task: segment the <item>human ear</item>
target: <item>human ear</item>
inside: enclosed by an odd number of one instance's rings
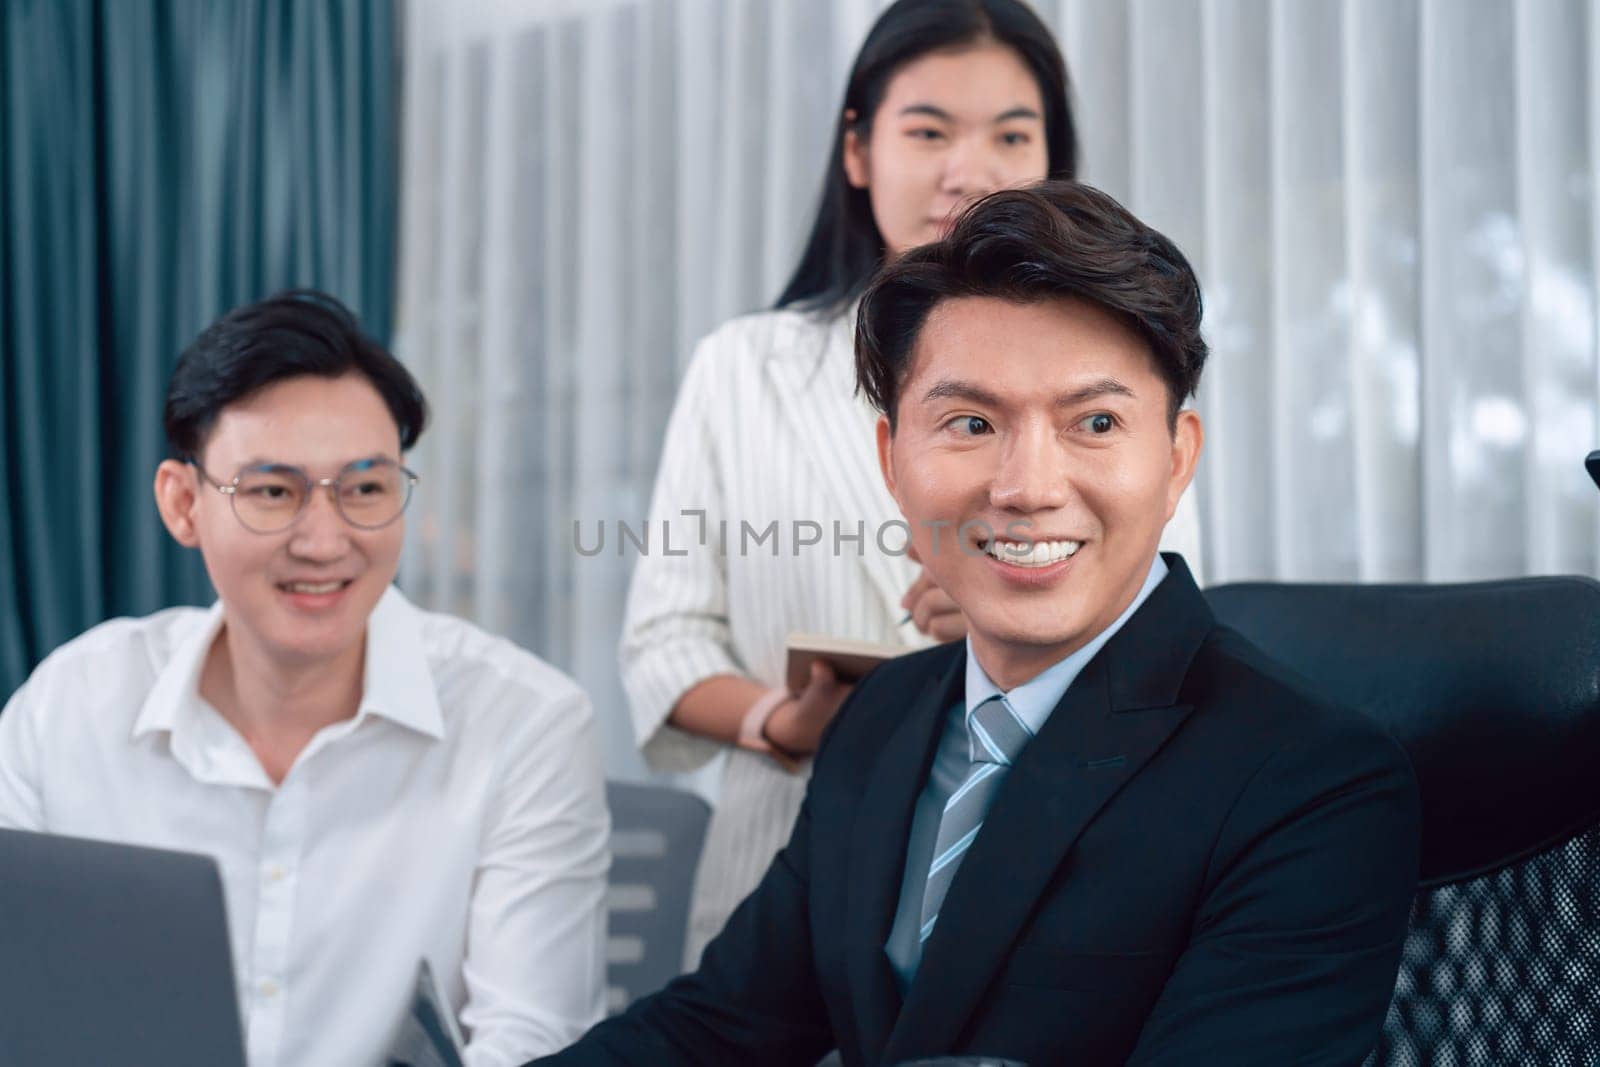
[[[1202,422],[1197,412],[1187,408],[1179,411],[1173,428],[1171,460],[1167,498],[1167,518],[1170,520],[1183,493],[1192,480],[1203,445],[1204,434]]]
[[[842,158],[847,181],[853,188],[864,189],[869,186],[870,174],[866,141],[858,131],[857,114],[853,109],[847,109],[844,114],[844,129],[842,147]]]
[[[195,514],[198,503],[197,471],[190,465],[174,459],[167,459],[158,466],[153,487],[156,504],[163,523],[172,537],[181,545],[192,548],[199,547],[198,526]]]
[[[892,447],[893,443],[893,432],[887,415],[880,415],[876,425],[876,440],[880,469],[886,486],[891,496],[899,503],[894,468]]]

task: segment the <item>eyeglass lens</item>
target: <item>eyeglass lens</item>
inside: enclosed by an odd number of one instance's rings
[[[233,496],[233,504],[238,517],[247,527],[262,532],[275,532],[292,524],[306,505],[312,486],[307,476],[297,468],[272,465],[247,469],[240,474]],[[341,470],[332,486],[337,507],[347,521],[359,527],[380,527],[396,519],[407,504],[411,487],[409,478],[399,466],[387,461],[364,461]]]

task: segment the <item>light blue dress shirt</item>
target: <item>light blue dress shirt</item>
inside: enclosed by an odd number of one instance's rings
[[[949,709],[926,785],[917,800],[911,824],[899,902],[885,950],[903,996],[916,973],[921,958],[920,921],[923,893],[944,805],[965,778],[971,765],[966,710],[993,696],[1002,695],[1035,736],[1083,668],[1122,627],[1167,575],[1168,567],[1157,554],[1142,588],[1124,612],[1096,637],[1031,680],[1005,693],[989,678],[976,659],[968,640],[965,681],[965,700]]]

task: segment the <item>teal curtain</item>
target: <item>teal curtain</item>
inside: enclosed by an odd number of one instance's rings
[[[0,7],[0,512],[0,699],[52,648],[105,618],[210,599],[199,557],[169,541],[150,494],[154,469],[166,453],[160,422],[166,380],[179,352],[205,325],[226,309],[296,284],[329,290],[353,307],[373,334],[387,340],[392,318],[397,203],[398,111],[397,12],[392,0],[6,0]]]

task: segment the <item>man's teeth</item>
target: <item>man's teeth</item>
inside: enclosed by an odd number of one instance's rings
[[[309,594],[324,594],[338,591],[344,585],[343,581],[336,580],[318,583],[300,582],[287,583],[285,588],[292,593]]]
[[[986,552],[995,558],[1004,562],[1023,567],[1043,567],[1070,557],[1081,547],[1082,542],[1070,541],[1006,542],[996,539],[988,542],[984,547]]]

